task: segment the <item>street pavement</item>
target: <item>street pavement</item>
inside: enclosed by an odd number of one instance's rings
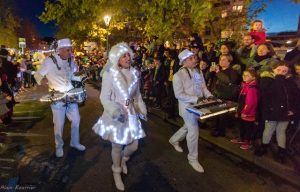
[[[110,143],[99,138],[91,129],[103,110],[99,100],[99,92],[97,88],[87,84],[88,98],[84,106],[80,106],[81,120],[81,126],[80,131],[81,141],[88,149],[83,153],[69,147],[70,135],[70,124],[67,120],[65,124],[64,137],[65,145],[64,150],[65,154],[63,158],[56,158],[54,154],[54,142],[52,116],[50,108],[48,103],[42,103],[37,100],[48,91],[43,87],[33,88],[28,92],[17,98],[20,104],[16,104],[14,122],[10,127],[1,128],[1,132],[7,136],[7,149],[0,154],[0,168],[1,172],[0,185],[0,191],[6,191],[16,189],[15,191],[65,191],[104,192],[116,191],[113,181],[111,169],[111,147]],[[271,174],[238,158],[226,154],[215,146],[202,139],[199,142],[199,160],[205,170],[204,174],[196,173],[188,163],[186,142],[181,143],[185,152],[181,153],[176,152],[168,142],[169,138],[179,127],[165,121],[159,114],[149,114],[148,121],[142,123],[147,136],[139,141],[139,149],[132,157],[128,163],[128,175],[123,175],[126,191],[143,192],[166,192],[170,191],[187,192],[201,191],[206,192],[231,191],[254,192],[266,191],[283,192],[292,192],[300,190]]]

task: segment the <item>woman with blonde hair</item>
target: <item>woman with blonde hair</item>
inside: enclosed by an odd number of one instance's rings
[[[141,126],[140,118],[146,120],[147,111],[140,92],[139,72],[131,66],[133,56],[133,52],[125,42],[119,43],[112,47],[109,53],[108,63],[103,74],[102,87],[100,96],[100,100],[104,108],[104,112],[95,125],[94,125],[93,130],[105,140],[109,140],[112,144],[112,161],[113,163],[112,168],[114,181],[117,189],[122,191],[125,189],[121,176],[121,172],[127,175],[127,168],[126,164],[133,152],[137,151],[138,145],[138,139],[145,137],[145,134]]]

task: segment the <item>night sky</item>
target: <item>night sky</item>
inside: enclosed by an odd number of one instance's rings
[[[300,12],[300,4],[294,4],[289,2],[289,0],[272,0],[272,3],[269,4],[265,12],[260,14],[257,18],[263,20],[267,32],[291,31],[296,31],[298,24],[298,19]],[[34,24],[41,35],[42,36],[54,36],[56,29],[54,23],[49,24],[45,24],[39,21],[37,17],[42,13],[44,6],[45,0],[16,0],[17,8],[19,14],[21,18],[27,18],[31,20]]]
[[[262,20],[264,21],[264,25],[267,30],[267,32],[271,32],[292,31],[296,31],[298,26],[298,20],[300,12],[300,4],[291,3],[289,0],[272,0],[272,3],[269,4],[265,12],[261,13],[257,18]]]
[[[38,19],[38,16],[41,15],[41,14],[44,9],[44,2],[47,0],[16,0],[17,7],[17,11],[20,17],[23,18],[28,18],[36,27],[36,28],[42,37],[53,37],[55,33],[56,29],[55,24],[53,23],[45,24]]]

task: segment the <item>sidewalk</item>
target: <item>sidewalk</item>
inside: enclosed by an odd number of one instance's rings
[[[210,135],[210,130],[204,129],[200,129],[199,134],[201,139],[222,150],[226,153],[234,156],[240,159],[250,163],[265,170],[282,179],[293,185],[298,188],[300,188],[300,174],[295,172],[293,163],[288,160],[284,165],[274,160],[270,152],[266,155],[259,157],[254,155],[254,149],[250,150],[244,150],[240,149],[238,145],[231,143],[230,140],[233,135],[225,137],[214,137]],[[168,119],[163,111],[155,109],[151,109],[150,112],[152,114],[162,118],[166,121],[180,128],[183,124],[183,120],[179,117],[174,119]]]
[[[24,154],[24,148],[25,142],[20,138],[29,137],[36,137],[37,135],[30,132],[31,127],[44,116],[44,111],[48,108],[48,104],[37,102],[41,96],[41,95],[45,94],[46,90],[41,92],[37,91],[37,87],[33,87],[24,92],[14,98],[19,102],[19,103],[14,106],[14,113],[12,119],[12,123],[9,125],[0,127],[0,181],[1,179],[0,185],[6,179],[13,179],[17,177],[17,172],[19,161],[23,158]],[[44,90],[41,87],[40,90]]]

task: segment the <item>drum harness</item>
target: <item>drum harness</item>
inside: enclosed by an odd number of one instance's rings
[[[53,62],[56,66],[59,71],[61,70],[61,68],[58,64],[57,60],[54,56],[54,55],[51,54],[49,57],[51,58]],[[66,97],[65,102],[66,100],[65,105],[67,108],[69,104],[74,102],[67,102],[67,98],[68,96],[66,93]],[[57,92],[57,91],[53,89],[52,88],[50,92],[51,96],[54,96],[55,92]],[[68,58],[68,62],[70,69],[71,67],[71,58]],[[84,83],[82,83],[83,88],[84,87]],[[50,100],[53,102],[56,102],[54,101]],[[68,90],[67,94],[69,92]]]
[[[192,80],[193,78],[190,73],[187,67],[183,67],[179,70],[184,69],[185,69],[185,70],[187,73],[190,79]],[[202,74],[202,71],[201,71],[196,68],[193,70],[195,70],[200,74]]]

